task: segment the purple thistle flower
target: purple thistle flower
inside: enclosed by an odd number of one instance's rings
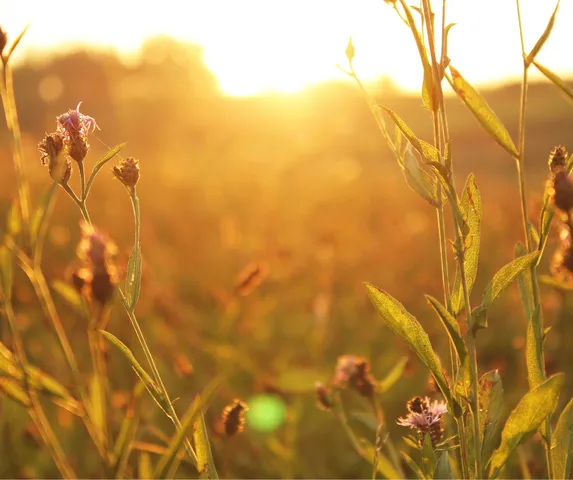
[[[83,114],[78,110],[82,102],[80,102],[77,106],[75,110],[68,110],[68,112],[58,116],[57,119],[57,131],[63,133],[68,141],[70,141],[77,137],[86,137],[90,130],[94,132],[97,127],[99,129],[94,118]]]
[[[420,445],[422,444],[426,433],[429,434],[432,444],[435,449],[442,437],[443,430],[441,426],[441,420],[444,414],[447,413],[447,407],[445,402],[438,402],[437,400],[432,403],[428,397],[423,398],[419,397],[414,397],[408,404],[409,414],[405,417],[400,417],[397,421],[398,425],[404,426],[417,429],[420,435]]]

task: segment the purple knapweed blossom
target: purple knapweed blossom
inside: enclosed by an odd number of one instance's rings
[[[63,133],[67,140],[69,141],[79,136],[86,137],[89,132],[99,128],[94,118],[83,114],[79,110],[80,106],[82,102],[79,102],[75,110],[71,110],[57,117],[57,128],[58,132]]]
[[[448,412],[446,402],[438,402],[436,399],[432,404],[427,396],[419,403],[420,405],[419,409],[412,405],[413,401],[408,404],[409,414],[405,417],[400,417],[397,422],[399,425],[424,430],[430,426],[440,422],[444,414]]]

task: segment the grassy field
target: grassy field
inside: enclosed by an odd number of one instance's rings
[[[55,127],[55,117],[82,101],[82,112],[95,118],[101,130],[92,137],[88,166],[115,144],[129,142],[120,155],[140,159],[141,239],[144,281],[136,313],[180,414],[216,375],[226,376],[205,416],[219,475],[231,478],[350,478],[371,476],[371,466],[356,454],[334,416],[316,407],[314,381],[329,382],[340,354],[362,355],[370,361],[373,375],[381,381],[402,358],[408,359],[403,375],[382,397],[387,427],[401,450],[407,430],[394,422],[406,412],[406,401],[415,395],[435,394],[426,369],[380,320],[367,297],[363,281],[388,291],[420,320],[445,364],[449,348],[441,326],[422,293],[443,298],[435,210],[408,188],[359,91],[351,84],[321,84],[297,95],[230,98],[220,96],[215,82],[200,62],[200,51],[162,40],[148,45],[149,53],[139,64],[126,66],[110,54],[78,52],[25,63],[15,70],[15,85],[33,204],[38,204],[51,183],[35,145]],[[455,164],[455,185],[461,190],[469,173],[474,172],[483,199],[482,255],[472,301],[479,303],[480,293],[496,271],[513,258],[514,245],[523,238],[514,161],[484,134],[457,98],[446,98]],[[517,287],[513,285],[489,313],[489,326],[477,340],[480,373],[497,368],[504,382],[506,415],[528,389],[525,371],[525,321]],[[533,84],[529,90],[526,176],[531,220],[537,225],[547,176],[547,159],[552,146],[569,142],[573,128],[573,108],[549,84]],[[0,399],[0,478],[59,476],[24,408],[4,396]],[[57,341],[23,272],[17,271],[13,297],[17,320],[30,360],[71,388],[72,381]],[[118,244],[117,266],[123,276],[132,246],[133,224],[130,202],[121,184],[105,166],[89,197],[90,218]],[[44,271],[49,283],[69,281],[69,274],[77,264],[80,212],[60,190],[45,243]],[[545,347],[548,373],[562,371],[568,375],[561,403],[573,396],[573,372],[569,342],[573,340],[572,307],[566,295],[542,285],[543,308],[547,324],[554,327]],[[79,418],[44,400],[46,412],[74,468],[82,476],[100,476],[96,452]],[[123,354],[109,345],[106,356],[110,387],[109,435],[116,437],[137,378]],[[248,402],[273,397],[278,426],[247,422],[245,432],[229,439],[222,434],[219,422],[222,409],[236,397]],[[145,393],[139,408],[140,424],[130,464],[135,470],[139,450],[163,444],[174,428]],[[423,111],[420,99],[375,86],[368,87],[376,98],[397,112],[422,139],[432,140],[431,116]],[[87,382],[91,369],[85,319],[54,291],[57,307]],[[0,128],[0,225],[5,225],[16,189],[7,128]],[[513,135],[518,133],[519,85],[510,85],[482,92]],[[117,297],[107,329],[125,342],[139,359],[144,357]],[[244,297],[235,288],[240,272],[255,261],[266,273],[259,287]],[[344,393],[353,426],[372,442],[376,433],[353,412],[366,409],[362,398]],[[543,473],[542,444],[537,438],[523,447],[533,476]],[[553,233],[539,271],[545,274],[557,240]],[[0,340],[10,346],[9,325],[1,321]],[[193,475],[192,468],[184,464],[178,475]],[[77,171],[70,182],[78,186]]]

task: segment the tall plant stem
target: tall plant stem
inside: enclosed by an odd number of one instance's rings
[[[63,478],[67,478],[72,479],[77,477],[66,456],[45,414],[36,390],[30,384],[28,380],[28,375],[29,365],[21,337],[17,329],[15,313],[14,312],[11,299],[9,297],[5,302],[4,309],[11,329],[14,347],[14,356],[16,361],[22,372],[24,386],[30,402],[28,409],[31,418],[38,429],[41,437]]]
[[[23,162],[23,151],[20,127],[18,117],[14,93],[12,72],[11,68],[7,62],[3,60],[2,76],[2,80],[0,92],[8,128],[11,134],[13,158],[15,170],[20,206],[23,228],[28,230],[30,223],[30,195]]]
[[[534,251],[528,220],[528,213],[524,173],[525,159],[525,137],[528,82],[528,71],[529,65],[526,61],[523,28],[520,5],[520,1],[516,0],[516,7],[519,27],[521,50],[523,61],[523,71],[520,101],[519,130],[519,156],[516,160],[519,184],[522,218],[527,253]],[[539,315],[525,320],[529,322],[534,322],[532,326],[535,333],[536,343],[535,347],[536,353],[536,361],[541,372],[546,376],[543,348],[543,316],[541,308],[536,264],[531,265],[532,289],[534,308],[539,307]],[[552,431],[550,417],[548,416],[545,423],[545,446],[548,478],[554,478],[552,457],[551,453]]]

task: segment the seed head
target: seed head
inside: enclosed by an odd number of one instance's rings
[[[335,405],[330,389],[323,384],[318,381],[315,385],[315,389],[317,401],[318,406],[322,409],[326,411],[331,411]]]
[[[137,159],[130,157],[126,159],[121,161],[118,165],[114,166],[113,171],[114,175],[129,189],[134,188],[137,184],[139,180],[140,176],[139,160],[135,160]]]
[[[567,156],[568,156],[566,148],[563,146],[557,146],[552,149],[550,154],[548,163],[550,169],[553,174],[562,169],[565,168],[567,161]]]
[[[244,430],[245,420],[244,414],[248,409],[247,404],[236,398],[233,403],[225,407],[222,414],[222,420],[225,430],[226,435],[230,437]]]
[[[72,166],[70,160],[64,157],[64,142],[63,135],[57,132],[53,133],[47,134],[43,140],[39,142],[38,149],[41,154],[41,161],[43,165],[47,165],[49,173],[52,179],[62,184],[66,184],[70,179],[72,171]]]

